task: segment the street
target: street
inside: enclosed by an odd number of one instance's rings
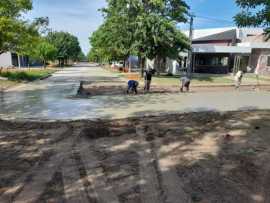
[[[86,98],[75,97],[80,81],[113,81],[123,83],[123,79],[112,73],[97,67],[84,64],[57,72],[49,79],[19,86],[3,94],[1,101],[0,140],[0,202],[109,202],[121,203],[132,202],[162,203],[189,202],[217,202],[262,202],[258,200],[270,201],[269,184],[270,171],[269,160],[269,122],[270,114],[268,110],[258,111],[232,111],[251,109],[269,109],[269,97],[268,92],[243,91],[223,92],[165,93],[138,95],[128,95],[97,96]],[[186,114],[172,114],[170,113],[204,111]],[[67,122],[63,120],[77,120]],[[145,115],[158,115],[153,117]]]
[[[1,95],[0,102],[0,118],[10,120],[17,119],[21,120],[25,119],[32,120],[66,120],[89,119],[107,119],[124,118],[144,115],[155,115],[160,114],[205,111],[228,111],[254,109],[270,109],[270,94],[266,91],[251,91],[213,92],[207,92],[182,94],[178,93],[170,94],[150,94],[134,96],[121,95],[105,96],[96,96],[89,98],[76,98],[75,96],[79,86],[80,81],[117,81],[121,79],[117,75],[106,71],[96,66],[86,64],[82,64],[76,67],[66,68],[56,73],[50,78],[45,80],[27,84],[21,86],[10,90]]]

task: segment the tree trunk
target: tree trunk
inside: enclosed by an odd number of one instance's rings
[[[140,55],[138,56],[139,68],[141,72],[141,76],[143,79],[144,75],[144,68],[143,63],[143,59]]]
[[[29,63],[30,60],[28,55],[27,66],[28,64],[28,68],[30,71],[30,61]]]
[[[46,60],[43,60],[43,68],[46,69]]]
[[[129,67],[127,68],[129,68],[129,72],[133,71],[132,70],[132,62],[130,57],[129,64],[128,63]]]
[[[123,68],[125,71],[126,65],[126,57],[123,62]]]
[[[61,58],[61,67],[65,66],[64,65],[64,58]]]
[[[141,73],[142,77],[144,77],[145,65],[146,59],[147,58],[143,57],[141,59],[141,65],[142,63],[141,68]]]
[[[158,76],[160,75],[161,65],[161,57],[157,56],[156,57],[155,61],[156,59],[156,72]]]

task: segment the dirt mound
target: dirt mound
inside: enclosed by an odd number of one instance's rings
[[[105,95],[115,95],[126,94],[127,86],[126,82],[124,81],[103,81],[99,82],[82,82],[78,90],[77,95],[79,97],[87,97]],[[235,87],[233,85],[209,86],[201,86],[191,85],[190,92],[190,93],[203,92],[218,92],[222,91],[229,92],[235,91]],[[180,86],[171,86],[157,85],[153,84],[152,86],[151,84],[151,91],[146,94],[163,94],[180,93]],[[258,88],[256,88],[252,85],[248,85],[244,86],[244,85],[237,91],[255,91],[259,90],[266,91],[270,91],[270,86],[261,86]],[[139,86],[138,91],[138,95],[145,94],[144,90],[144,86],[143,81]]]

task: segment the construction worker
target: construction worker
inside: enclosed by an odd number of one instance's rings
[[[138,92],[137,87],[138,89],[139,83],[140,82],[133,80],[129,80],[128,83],[127,94],[134,93],[132,94],[137,94]]]

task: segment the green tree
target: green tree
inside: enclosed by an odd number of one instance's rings
[[[136,19],[138,15],[139,10],[136,5],[137,1],[123,0],[116,1],[108,0],[108,7],[102,10],[105,20],[104,26],[106,27],[106,44],[110,46],[111,53],[114,53],[114,60],[121,60],[125,61],[131,54],[136,54],[136,50],[134,49],[133,44],[135,39],[136,23]]]
[[[46,68],[47,62],[50,60],[55,60],[56,56],[57,50],[53,45],[48,42],[44,40],[41,40],[39,44],[36,46],[35,51],[35,55],[38,59],[42,60],[44,67],[45,68]]]
[[[98,52],[97,54],[97,49],[93,48],[92,47],[87,56],[89,62],[98,62],[96,63],[101,62],[100,57]]]
[[[21,53],[27,52],[29,47],[34,40],[39,36],[39,30],[44,24],[48,23],[48,18],[38,18],[33,22],[29,22],[22,19],[22,14],[27,12],[32,9],[32,0],[6,0],[4,1],[0,1],[0,54],[9,51],[13,51]]]
[[[137,19],[137,26],[138,28],[135,33],[136,43],[135,41],[134,45],[137,51],[138,49],[138,54],[142,59],[142,67],[144,62],[145,58],[156,59],[157,65],[157,70],[158,74],[161,69],[161,65],[162,65],[161,61],[167,58],[167,57],[173,59],[178,59],[179,55],[181,51],[189,49],[190,45],[189,39],[181,32],[177,30],[176,26],[174,22],[167,18],[160,18],[160,16],[156,14],[144,14]],[[142,71],[143,74],[143,68]]]
[[[141,68],[143,68],[143,61],[147,58],[164,58],[168,57],[177,59],[180,50],[187,49],[190,47],[189,39],[176,28],[176,24],[187,21],[186,17],[187,17],[189,7],[184,1],[180,0],[111,0],[107,0],[108,7],[102,10],[105,18],[104,24],[93,34],[90,40],[93,52],[101,58],[107,57],[114,58],[120,57],[124,58],[128,57],[131,53],[139,56],[140,60]]]
[[[80,61],[87,61],[87,58],[85,54],[81,51],[77,57],[77,59],[75,60]]]
[[[65,32],[50,32],[46,38],[47,38],[48,42],[55,46],[57,50],[57,58],[59,62],[59,66],[61,66],[67,63],[69,59],[76,60],[81,52],[80,44],[79,43],[78,38],[74,36],[69,33]]]
[[[268,36],[269,39],[270,37],[270,1],[268,0],[236,0],[236,4],[241,8],[241,12],[235,16],[235,20],[237,25],[241,27],[252,26],[258,27],[261,26],[266,27],[265,31]]]
[[[98,62],[109,62],[115,60],[124,60],[125,56],[122,49],[119,47],[119,43],[117,43],[117,37],[113,34],[113,30],[111,29],[110,24],[109,22],[105,22],[96,32],[94,32],[90,38],[91,48],[92,46],[91,52],[98,56],[98,57],[100,61]],[[120,35],[119,38],[121,38]]]

